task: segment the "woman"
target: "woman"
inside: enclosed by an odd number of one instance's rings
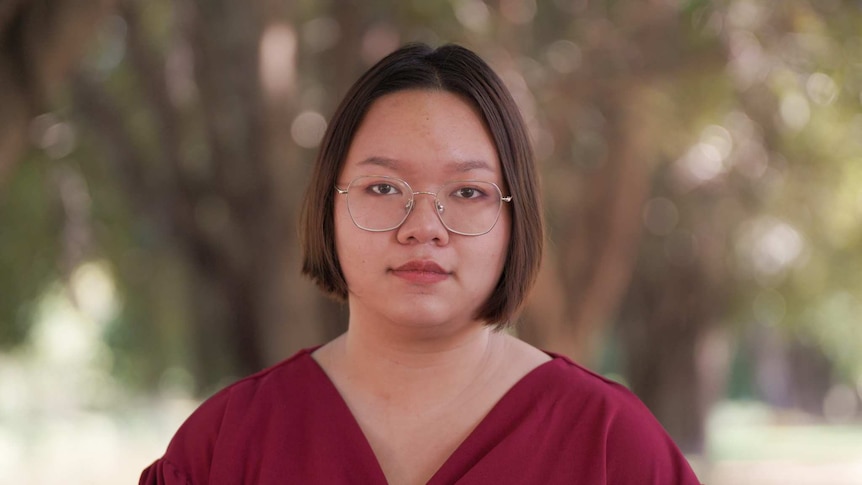
[[[329,294],[348,301],[348,332],[321,347],[300,352],[288,360],[226,388],[205,402],[180,428],[164,456],[143,472],[141,483],[205,483],[518,484],[698,484],[685,459],[643,405],[628,391],[558,356],[547,354],[501,331],[511,321],[536,277],[542,249],[542,216],[531,149],[521,116],[501,81],[480,58],[465,48],[449,45],[435,50],[423,45],[407,45],[379,62],[354,84],[327,128],[303,210],[304,272]]]

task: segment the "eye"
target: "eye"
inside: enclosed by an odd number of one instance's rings
[[[386,183],[378,183],[369,186],[368,189],[372,193],[380,195],[388,195],[397,194],[399,191],[394,185]]]
[[[486,194],[480,189],[476,187],[470,186],[457,187],[452,196],[465,199],[473,199],[485,196]]]

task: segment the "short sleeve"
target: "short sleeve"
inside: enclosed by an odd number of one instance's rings
[[[688,485],[700,485],[700,481],[696,477],[687,460],[658,421],[650,412],[642,402],[632,395],[629,399],[625,399],[610,422],[607,437],[607,475],[609,484],[620,485],[642,485],[646,484],[661,485],[667,484]]]
[[[163,457],[156,461],[142,472],[139,485],[179,485],[208,483],[212,463],[213,451],[219,436],[227,404],[230,399],[230,387],[211,397],[195,410],[180,427],[172,439]]]
[[[141,475],[139,481],[139,485],[191,485],[191,483],[186,475],[170,462],[163,458],[156,461],[144,470]]]

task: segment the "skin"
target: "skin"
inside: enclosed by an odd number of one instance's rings
[[[337,196],[334,210],[337,253],[348,285],[349,325],[346,333],[313,353],[355,416],[390,484],[425,483],[511,386],[536,367],[549,360],[547,355],[505,333],[497,332],[473,317],[478,307],[489,297],[502,272],[511,230],[510,214],[505,207],[495,227],[483,236],[462,236],[448,232],[434,212],[432,196],[416,195],[416,205],[402,226],[390,232],[369,232],[355,227],[348,213],[345,196]],[[338,181],[341,188],[360,175],[391,175],[406,180],[414,190],[434,192],[447,181],[473,179],[494,182],[505,191],[500,163],[490,134],[477,110],[461,97],[444,91],[406,90],[383,96],[372,104],[353,140]],[[429,275],[424,271],[400,271],[404,264],[437,265],[443,272]]]
[[[335,205],[337,250],[348,286],[351,319],[356,321],[370,319],[393,327],[391,331],[412,333],[418,330],[430,338],[470,325],[478,307],[491,293],[502,271],[510,233],[510,213],[506,209],[490,233],[478,237],[462,236],[450,233],[439,220],[433,208],[433,196],[417,195],[415,201],[416,206],[400,229],[386,233],[377,233],[361,230],[354,225],[346,209],[346,197],[338,197]],[[414,190],[436,192],[439,187],[449,180],[474,179],[494,182],[503,187],[500,163],[490,135],[475,110],[453,94],[428,91],[407,91],[384,97],[372,106],[356,134],[347,156],[339,181],[342,187],[359,175],[392,175],[406,180]],[[392,271],[410,261],[434,262],[448,272],[448,278],[434,284],[415,283]]]

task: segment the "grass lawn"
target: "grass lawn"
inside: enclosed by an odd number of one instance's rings
[[[708,422],[707,459],[695,458],[693,462],[702,481],[709,485],[810,485],[862,485],[862,425],[859,421],[841,424],[829,424],[798,413],[784,411],[778,412],[756,403],[729,402],[722,404],[715,409]]]

